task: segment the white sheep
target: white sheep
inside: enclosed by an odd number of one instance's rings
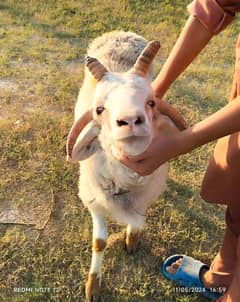
[[[150,84],[151,78],[150,66],[160,46],[159,41],[153,41],[148,44],[146,40],[140,36],[130,32],[110,32],[94,40],[88,50],[88,56],[86,60],[85,77],[78,98],[75,110],[75,122],[68,136],[67,151],[69,160],[81,161],[80,168],[79,197],[91,213],[93,224],[93,241],[92,262],[86,286],[86,299],[92,301],[97,301],[99,297],[101,278],[101,270],[103,255],[107,240],[107,232],[104,217],[109,216],[119,222],[127,225],[126,240],[127,251],[131,252],[136,249],[139,238],[139,232],[145,225],[145,213],[150,204],[164,191],[168,172],[168,164],[161,165],[155,172],[143,178],[120,163],[117,159],[120,154],[136,155],[144,151],[149,145],[152,139],[154,131],[153,120],[155,114],[161,115],[155,105],[155,98]],[[179,121],[179,116],[172,108],[168,107],[167,112],[172,119],[163,114],[162,118],[164,131],[178,131],[172,120]]]

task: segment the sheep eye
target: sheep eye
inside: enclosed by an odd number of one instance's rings
[[[105,108],[103,107],[97,107],[96,110],[97,115],[99,115],[103,112]]]
[[[153,108],[153,106],[154,108],[156,104],[154,100],[149,100],[147,103],[149,106]]]

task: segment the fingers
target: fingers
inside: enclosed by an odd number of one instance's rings
[[[145,176],[149,175],[154,172],[154,170],[158,167],[154,165],[153,165],[151,161],[151,157],[150,159],[144,159],[136,160],[134,156],[134,159],[125,158],[121,158],[119,159],[121,163],[137,173],[141,176]]]
[[[141,176],[145,176],[146,175],[144,170],[145,170],[144,160],[140,161],[137,161],[126,158],[121,158],[123,159],[119,159],[121,163],[137,173]]]

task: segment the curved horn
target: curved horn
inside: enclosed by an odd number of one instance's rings
[[[108,70],[95,58],[88,56],[85,59],[86,65],[91,73],[92,73],[93,77],[99,82],[104,75],[104,74],[108,72]]]
[[[156,40],[152,40],[154,41],[150,41],[139,56],[136,62],[130,72],[135,73],[143,77],[145,77],[148,71],[153,60],[157,53],[160,48],[160,42]]]
[[[163,100],[157,99],[156,101],[157,107],[161,113],[168,116],[175,124],[180,131],[184,130],[188,128],[187,122],[185,120],[177,110],[171,105],[165,101]]]
[[[66,148],[67,152],[67,161],[71,162],[73,148],[80,133],[85,126],[93,119],[92,112],[93,111],[87,111],[75,122],[74,123],[68,135],[67,140]]]

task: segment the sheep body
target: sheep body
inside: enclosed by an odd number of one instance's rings
[[[80,170],[79,197],[88,208],[102,214],[104,216],[109,216],[121,223],[130,224],[137,228],[141,228],[144,226],[145,214],[147,208],[164,190],[168,172],[167,164],[163,165],[148,177],[141,177],[130,171],[109,155],[107,157],[104,151],[99,151],[91,158],[81,163]]]
[[[93,148],[96,152],[91,156],[84,160],[80,163],[79,196],[83,203],[89,210],[91,214],[93,223],[93,246],[92,261],[88,279],[86,286],[86,296],[89,301],[97,301],[99,296],[101,280],[101,266],[103,258],[103,252],[106,245],[107,233],[104,217],[108,216],[121,223],[127,224],[126,241],[127,250],[131,252],[136,249],[138,241],[138,230],[144,227],[145,219],[145,212],[149,205],[164,191],[168,174],[168,164],[166,163],[158,168],[155,172],[148,176],[142,177],[125,166],[120,163],[113,154],[111,137],[105,131],[101,130],[97,138],[86,147]],[[132,67],[147,43],[145,39],[133,33],[127,32],[112,32],[95,39],[89,47],[88,51],[88,55],[96,58],[117,78],[119,72],[119,84],[121,81],[121,73],[126,72]],[[97,83],[88,69],[89,68],[85,68],[85,74],[83,84],[80,90],[77,103],[75,109],[75,122],[87,111],[93,109],[93,101],[97,93]],[[148,80],[139,76],[130,73],[124,74],[126,83],[133,81],[138,82],[139,88],[134,87],[137,91],[141,89],[141,85],[148,88],[146,94],[151,90],[150,83],[152,74],[151,67],[147,75]],[[170,127],[176,129],[170,119],[166,118]],[[124,99],[118,97],[118,101],[124,103]],[[140,94],[141,98],[145,103],[145,97]],[[121,110],[125,111],[125,107],[122,106]],[[112,82],[110,77],[107,82]],[[124,97],[129,97],[126,93]],[[112,106],[117,103],[112,102]]]
[[[124,166],[117,160],[113,156],[108,145],[108,137],[99,137],[100,144],[96,153],[92,157],[80,163],[79,197],[88,208],[98,212],[105,216],[108,215],[115,219],[120,223],[129,224],[139,228],[143,227],[144,223],[144,216],[147,208],[164,190],[168,172],[168,163],[164,164],[152,174],[146,177],[141,177],[136,173]],[[110,32],[94,40],[87,51],[88,55],[95,57],[105,65],[109,71],[120,72],[124,72],[130,69],[143,49],[148,44],[145,39],[133,33],[125,32]],[[89,71],[86,67],[84,81],[79,94],[75,112],[75,120],[87,110],[91,108],[93,95],[96,83]],[[152,76],[150,71],[149,78]]]

